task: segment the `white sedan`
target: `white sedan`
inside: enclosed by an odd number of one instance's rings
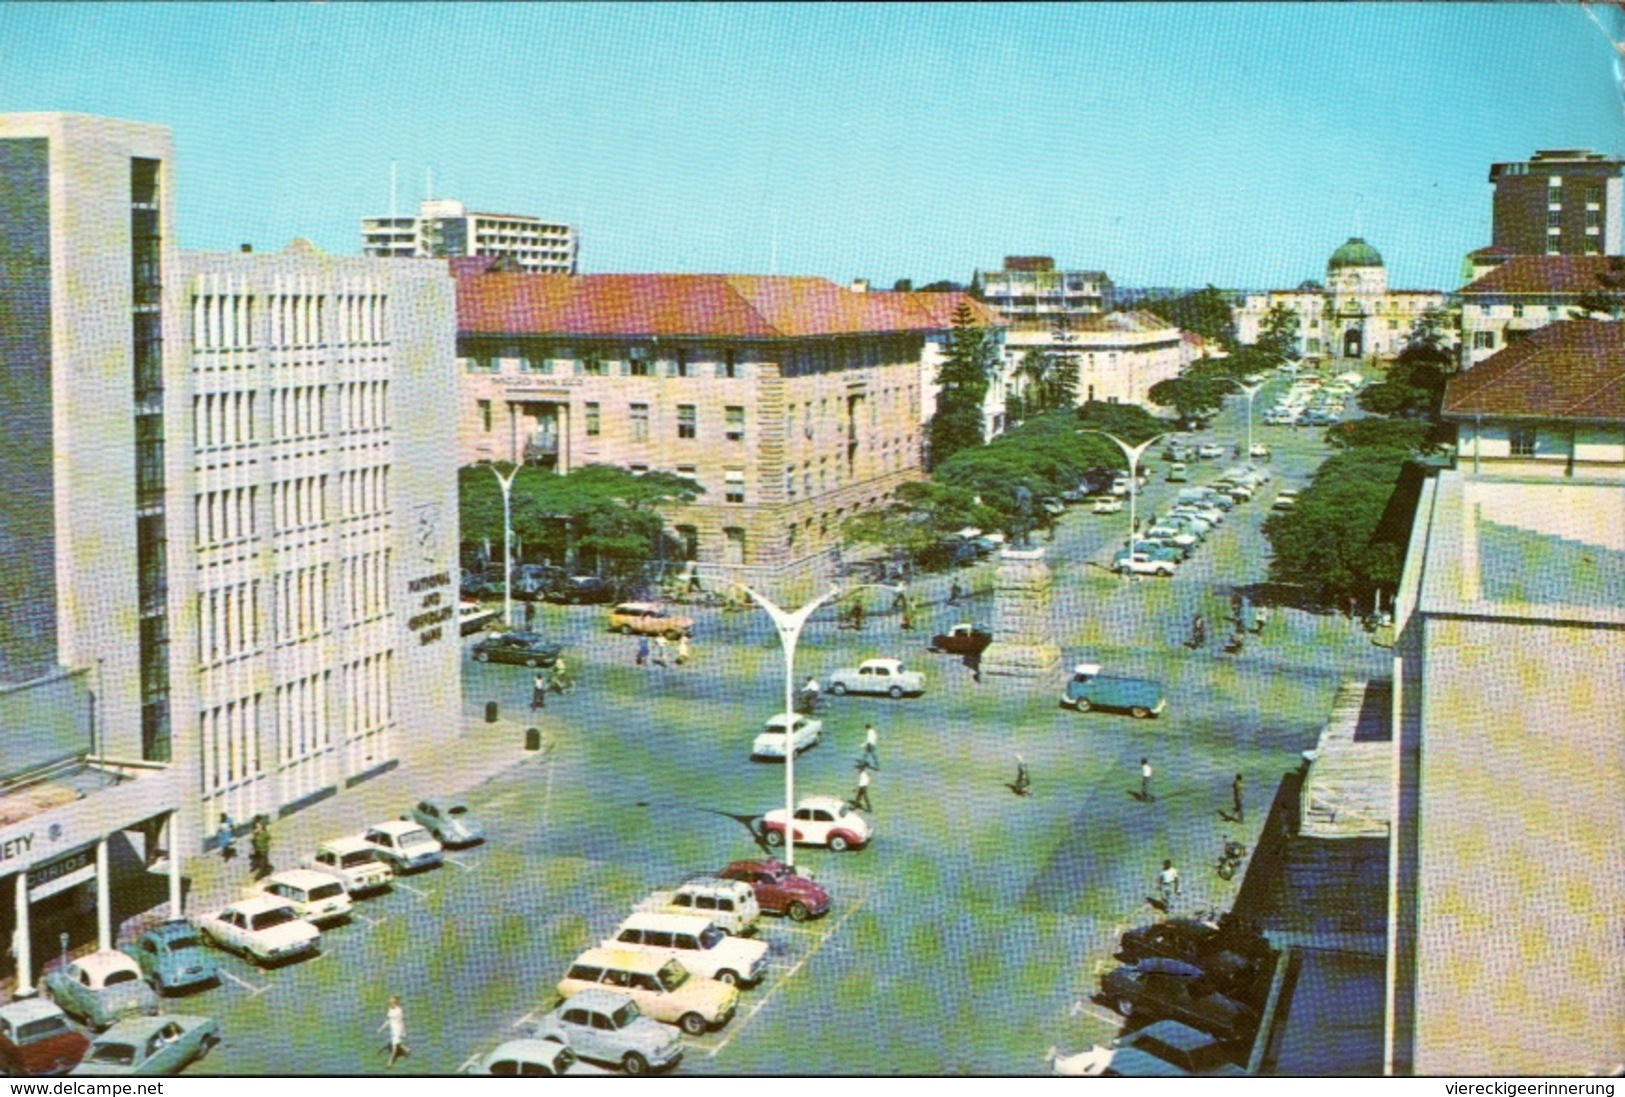
[[[331,874],[305,868],[297,868],[276,872],[258,883],[257,892],[282,900],[294,909],[303,920],[317,925],[349,919],[352,903],[344,882]]]
[[[872,836],[872,828],[867,820],[840,798],[827,796],[810,796],[802,799],[796,806],[794,813],[794,839],[797,844],[825,846],[836,853],[866,845]],[[783,807],[765,813],[762,823],[763,838],[771,846],[783,846],[787,814]]]
[[[1121,498],[1114,496],[1105,496],[1094,499],[1092,512],[1096,514],[1103,514],[1120,513],[1123,509],[1123,502]]]
[[[300,918],[295,909],[284,900],[264,895],[244,899],[199,918],[199,928],[206,939],[225,949],[238,952],[261,962],[286,959],[316,951],[319,946],[320,932],[316,927]]]
[[[884,694],[896,699],[909,695],[922,695],[925,687],[923,673],[907,670],[899,660],[890,658],[871,658],[855,668],[840,668],[830,675],[830,692],[838,696],[850,693]]]
[[[823,722],[798,714],[781,713],[769,719],[761,733],[755,739],[751,754],[752,759],[782,759],[786,757],[786,727],[789,726],[789,739],[796,754],[819,744]]]

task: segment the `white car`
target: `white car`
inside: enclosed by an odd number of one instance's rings
[[[1143,536],[1147,539],[1161,541],[1188,551],[1200,544],[1200,539],[1197,535],[1177,526],[1158,524],[1147,530]]]
[[[352,896],[390,888],[392,876],[390,867],[379,859],[373,846],[360,835],[332,839],[322,843],[315,855],[304,860],[303,867],[328,874],[340,880]]]
[[[370,827],[363,835],[363,840],[371,846],[379,858],[391,867],[396,875],[438,866],[444,859],[443,847],[426,828],[414,822],[403,820],[392,820]]]
[[[318,925],[349,919],[353,905],[343,882],[330,874],[303,868],[295,868],[276,872],[259,882],[256,889],[259,893],[285,901],[306,921]]]
[[[1222,523],[1225,514],[1220,507],[1192,504],[1178,504],[1169,513],[1176,515],[1186,515],[1206,521],[1210,527],[1215,527]]]
[[[756,736],[750,756],[755,759],[786,758],[786,728],[789,727],[789,738],[796,754],[819,744],[823,722],[800,714],[790,713],[780,713],[769,719],[762,732]]]
[[[317,951],[321,932],[316,927],[303,920],[292,906],[283,899],[262,895],[241,900],[200,918],[197,925],[205,938],[222,948],[240,953],[260,961],[282,960]]]
[[[677,959],[691,973],[732,985],[755,985],[766,974],[768,945],[765,941],[727,935],[706,917],[640,911],[629,916],[608,940],[603,941],[603,947],[635,950]]]
[[[1148,553],[1136,552],[1119,555],[1114,561],[1114,569],[1121,574],[1143,574],[1161,577],[1171,577],[1176,569],[1176,564],[1168,560],[1155,560]]]
[[[1224,446],[1217,443],[1202,443],[1197,450],[1198,456],[1204,458],[1215,458],[1222,457],[1224,453]]]
[[[1270,457],[1270,449],[1265,443],[1254,443],[1250,446],[1249,453],[1250,458],[1267,459]]]
[[[1097,498],[1093,501],[1092,512],[1096,514],[1107,514],[1120,513],[1123,509],[1123,500],[1115,496],[1106,496]]]
[[[480,1076],[513,1077],[603,1076],[611,1072],[579,1060],[573,1051],[562,1042],[546,1039],[520,1038],[504,1042],[466,1070],[467,1074]]]
[[[871,824],[839,797],[823,796],[808,796],[797,803],[794,813],[794,840],[798,844],[827,846],[830,850],[837,852],[866,845],[872,837]],[[785,809],[777,808],[763,815],[763,838],[771,846],[782,846],[787,821]]]
[[[1272,509],[1278,511],[1287,511],[1295,508],[1298,498],[1298,492],[1293,489],[1281,489],[1272,504]]]
[[[1111,483],[1109,491],[1112,496],[1122,497],[1128,493],[1128,478],[1121,476],[1114,479]]]
[[[884,694],[896,699],[909,695],[919,695],[924,693],[924,676],[919,672],[907,670],[899,660],[890,658],[875,658],[864,661],[858,668],[844,668],[834,671],[830,676],[829,692],[838,696],[850,693]]]

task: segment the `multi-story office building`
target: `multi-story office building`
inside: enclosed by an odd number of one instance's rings
[[[1460,314],[1462,368],[1471,368],[1529,332],[1557,321],[1573,319],[1585,295],[1601,295],[1625,302],[1625,259],[1600,256],[1520,256],[1507,256],[1457,292]]]
[[[0,462],[0,534],[8,548],[0,607],[0,756],[6,788],[72,786],[84,799],[43,815],[5,813],[1,843],[19,828],[53,838],[29,844],[35,859],[94,848],[96,867],[48,868],[52,881],[90,870],[105,901],[108,829],[139,832],[149,862],[194,852],[222,809],[240,820],[284,810],[398,760],[404,744],[454,734],[458,724],[456,427],[442,412],[455,398],[454,287],[444,262],[325,257],[299,241],[278,255],[180,253],[174,248],[170,140],[166,128],[61,113],[0,115],[0,187],[8,214],[0,228],[0,353],[6,365],[5,460]],[[25,857],[4,870],[31,869]]]
[[[1492,245],[1523,255],[1620,255],[1624,241],[1622,204],[1625,200],[1625,161],[1582,149],[1539,150],[1527,161],[1493,163],[1488,178],[1494,186],[1492,213]]]
[[[527,273],[576,274],[579,242],[575,227],[528,216],[467,211],[459,200],[424,200],[416,217],[371,217],[362,219],[362,254],[391,258],[505,257]]]
[[[1161,381],[1176,378],[1191,360],[1181,331],[1152,313],[1137,311],[1086,315],[1065,322],[1011,321],[1004,335],[1007,370],[1014,378],[1018,391],[1025,391],[1027,383],[1022,364],[1027,355],[1036,350],[1070,362],[1077,371],[1076,403],[1082,404],[1094,400],[1110,403],[1130,403],[1151,406],[1149,388]]]
[[[1057,271],[1052,258],[1040,256],[1006,257],[1001,269],[976,272],[982,283],[983,300],[1011,321],[1062,316],[1078,317],[1112,311],[1113,305],[1113,284],[1103,271]]]
[[[1389,1056],[1394,1073],[1557,1076],[1619,1072],[1625,1026],[1625,940],[1619,922],[1625,890],[1625,805],[1617,792],[1625,780],[1625,348],[1625,325],[1585,321],[1551,323],[1450,381],[1442,411],[1459,429],[1457,466],[1424,483],[1396,605],[1394,735],[1398,783],[1391,850]]]
[[[1360,238],[1351,238],[1333,252],[1328,261],[1324,286],[1310,283],[1295,288],[1248,294],[1234,315],[1239,343],[1254,344],[1271,309],[1279,305],[1297,315],[1299,348],[1305,358],[1329,362],[1333,368],[1353,369],[1370,360],[1392,360],[1404,347],[1416,323],[1427,310],[1443,308],[1446,296],[1440,291],[1389,289],[1385,263],[1376,249]]]
[[[773,569],[811,560],[839,543],[841,520],[880,501],[900,483],[921,476],[927,345],[944,341],[954,307],[963,301],[980,324],[995,318],[964,295],[862,291],[817,278],[722,275],[594,275],[571,278],[500,273],[464,265],[458,278],[458,359],[461,369],[460,462],[525,461],[562,471],[593,463],[672,472],[696,480],[706,491],[699,501],[668,513],[691,559],[712,567]]]

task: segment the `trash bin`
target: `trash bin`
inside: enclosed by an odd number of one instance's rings
[[[494,701],[486,702],[485,709],[485,722],[490,723],[495,723],[498,719],[498,704]]]
[[[540,728],[534,727],[529,727],[525,733],[524,748],[528,751],[537,751],[541,750],[542,740]]]

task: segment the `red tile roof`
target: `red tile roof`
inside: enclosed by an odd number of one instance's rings
[[[1625,322],[1586,320],[1556,322],[1531,332],[1447,383],[1442,410],[1446,418],[1467,419],[1475,416],[1625,422]]]
[[[949,326],[951,313],[961,300],[968,302],[980,323],[994,323],[993,313],[962,293],[855,292],[818,277],[671,274],[567,275],[458,272],[458,329],[461,334],[552,334],[570,336],[677,336],[773,339],[846,334],[939,330]]]
[[[1512,257],[1457,292],[1461,294],[1502,294],[1575,295],[1589,291],[1607,289],[1599,281],[1599,276],[1606,272],[1611,256],[1537,256],[1521,255]]]

